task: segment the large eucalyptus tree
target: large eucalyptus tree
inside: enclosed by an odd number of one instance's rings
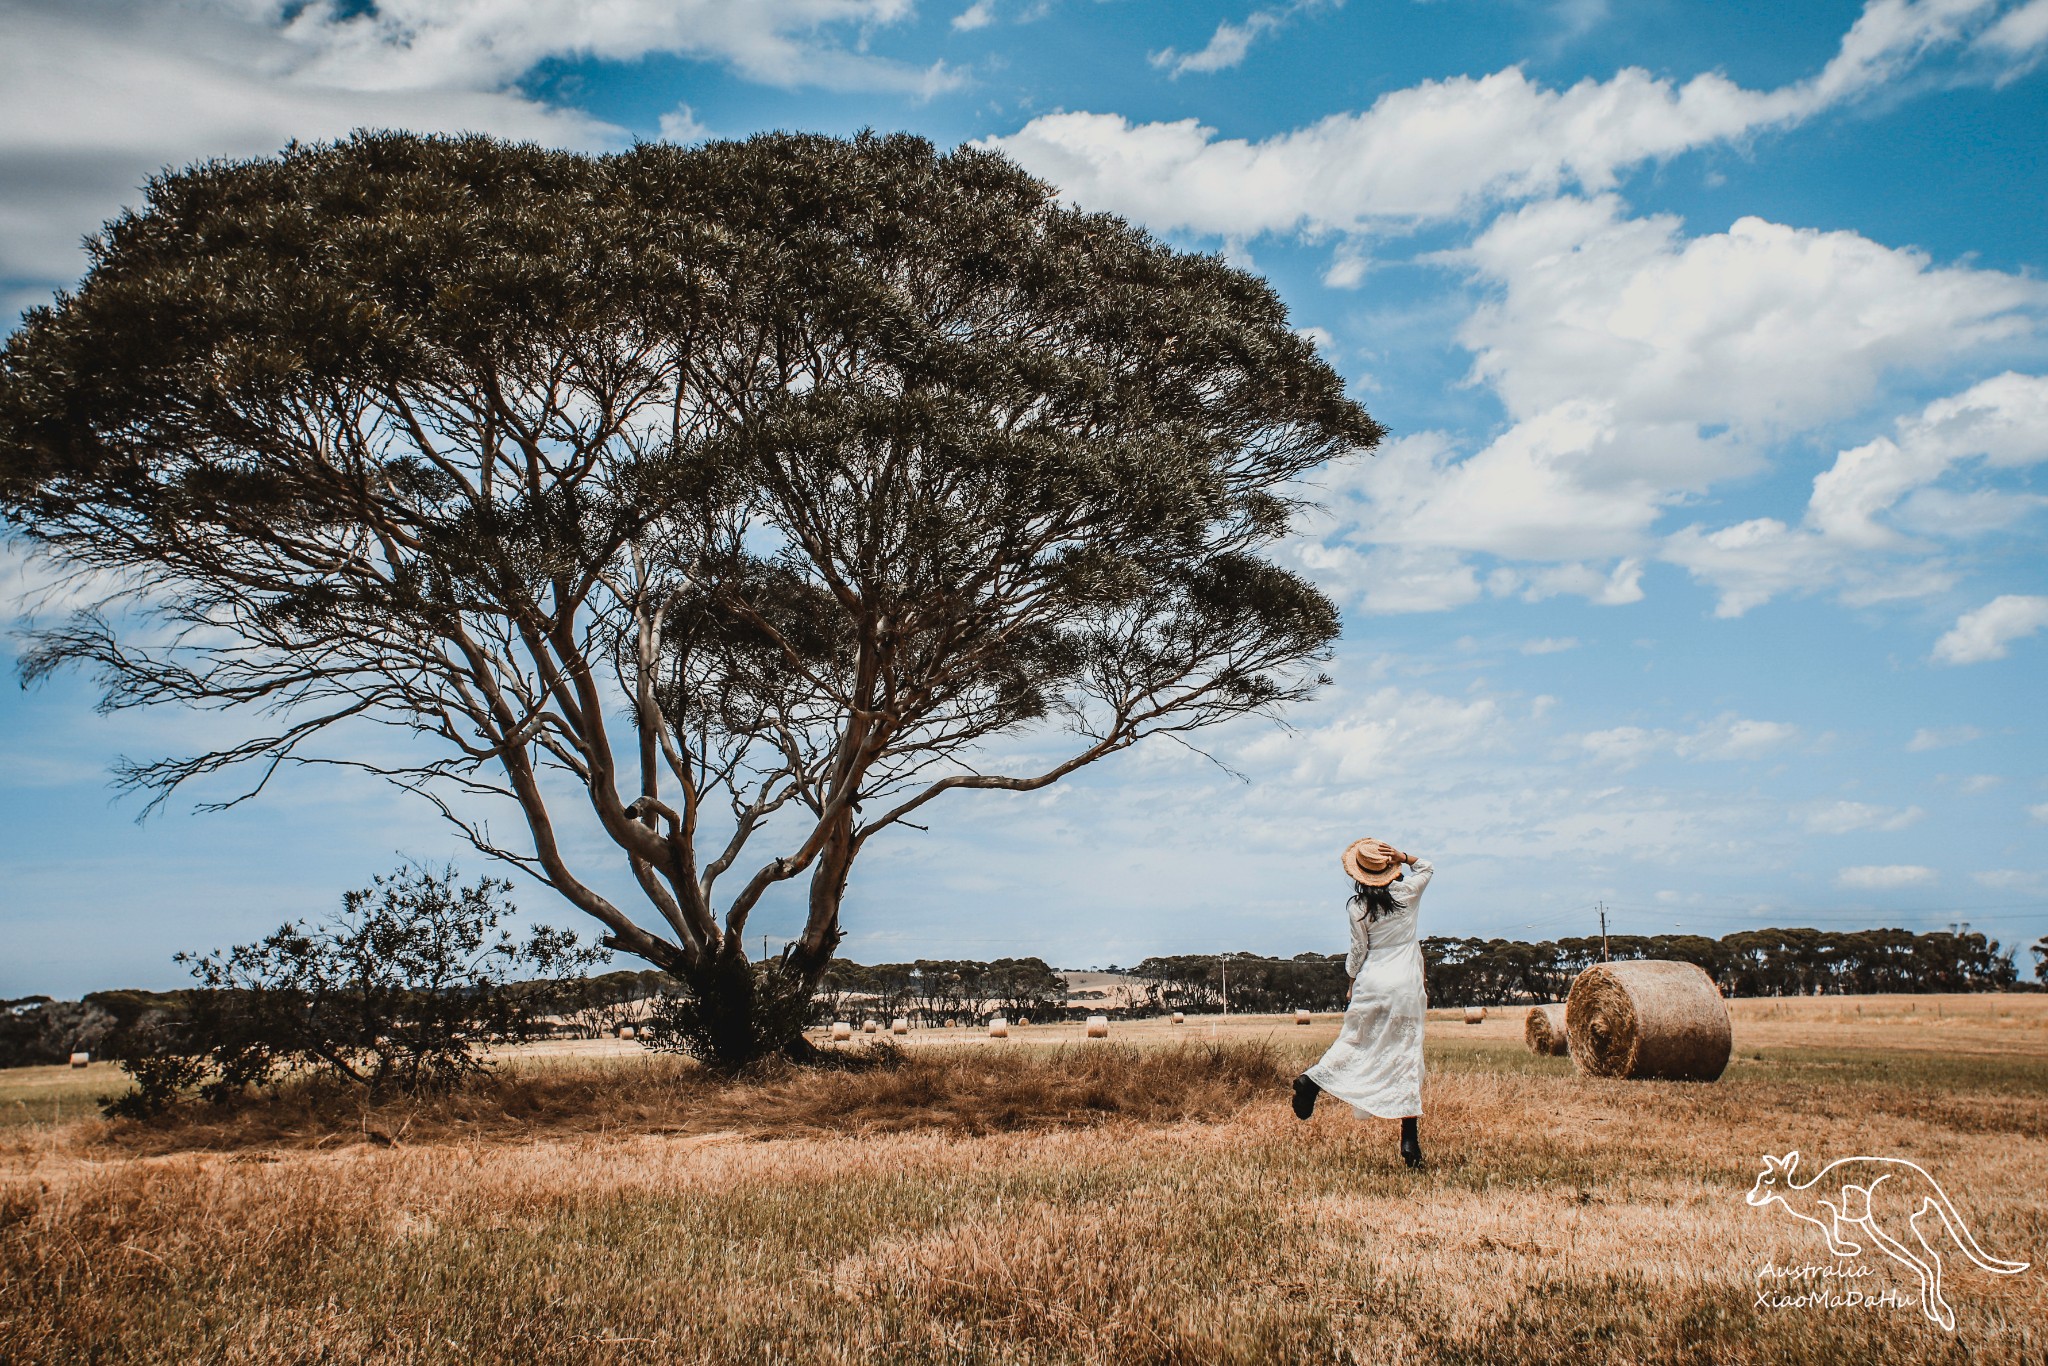
[[[92,596],[88,607],[41,629],[23,665],[29,679],[73,663],[96,671],[110,709],[170,702],[249,717],[234,744],[121,769],[155,803],[193,780],[251,770],[217,806],[251,797],[282,763],[352,764],[420,794],[481,850],[524,869],[605,926],[608,943],[679,975],[718,1024],[705,1050],[724,1063],[790,1043],[793,1015],[834,953],[849,870],[867,841],[954,789],[1035,790],[1153,734],[1188,731],[1306,696],[1339,625],[1329,600],[1258,553],[1288,529],[1297,477],[1380,437],[1263,282],[1212,257],[1173,251],[1117,218],[1075,211],[998,154],[898,137],[772,136],[596,157],[489,140],[368,134],[256,161],[202,165],[152,181],[143,207],[106,226],[78,290],[30,313],[0,359],[0,515]],[[804,931],[772,965],[749,966],[743,930],[768,888],[803,876],[810,892]],[[989,771],[986,741],[1031,726],[1064,727],[1072,742],[1034,771]],[[595,827],[645,895],[632,909],[598,892],[566,822]],[[411,735],[399,750],[363,742],[372,721]],[[499,799],[521,816],[517,839],[483,819]]]

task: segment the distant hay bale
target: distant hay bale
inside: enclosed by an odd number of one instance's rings
[[[1020,1017],[1016,1023],[1021,1027],[1028,1027],[1030,1023],[1028,1017]]]
[[[991,1038],[1008,1038],[1008,1022],[1003,1016],[996,1016],[989,1021],[988,1033]]]
[[[1295,1022],[1298,1027],[1312,1024],[1312,1012],[1305,1008],[1296,1008],[1295,1013]]]
[[[907,1035],[909,1031],[909,1023],[906,1017],[897,1017],[892,1021],[891,1030],[892,1035]]]
[[[74,1068],[84,1068],[88,1066],[91,1060],[90,1052],[80,1051],[69,1054],[69,1067]]]
[[[1469,1006],[1464,1009],[1464,1023],[1468,1025],[1474,1025],[1482,1023],[1486,1017],[1486,1012],[1484,1006]]]
[[[1090,1015],[1086,1021],[1086,1038],[1107,1038],[1109,1031],[1108,1018],[1104,1015]]]
[[[1565,1056],[1568,1052],[1568,1039],[1565,1017],[1566,1007],[1560,1004],[1534,1006],[1529,1010],[1525,1019],[1525,1041],[1531,1052],[1544,1056]]]
[[[876,1033],[879,1029],[879,1022],[871,1017],[863,1021],[861,1028],[863,1033]]]
[[[1680,961],[1646,960],[1603,963],[1587,969],[1574,981],[1565,1007],[1570,1056],[1580,1071],[1592,1076],[1715,1081],[1728,1063],[1732,1042],[1729,1013],[1714,980],[1696,965]]]
[[[1183,1012],[1174,1011],[1171,1018],[1173,1024],[1180,1025],[1185,1023],[1185,1016]]]
[[[831,1041],[840,1042],[850,1041],[852,1034],[850,1022],[836,1021],[831,1024]]]
[[[632,1026],[628,1025],[619,1028],[617,1036],[622,1040],[633,1040],[636,1036],[636,1029]]]

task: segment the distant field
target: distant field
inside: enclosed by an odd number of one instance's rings
[[[1735,1001],[1735,1061],[1716,1085],[1590,1081],[1520,1048],[1521,1010],[1466,1027],[1455,1012],[1432,1012],[1422,1174],[1399,1166],[1392,1122],[1359,1123],[1338,1106],[1301,1125],[1285,1109],[1283,1079],[1328,1042],[1336,1016],[1120,1024],[1109,1044],[1083,1041],[1078,1026],[1032,1026],[1001,1042],[958,1029],[914,1032],[901,1069],[711,1085],[686,1063],[615,1043],[545,1046],[509,1061],[495,1089],[454,1102],[343,1113],[298,1107],[154,1132],[88,1117],[120,1077],[105,1067],[0,1072],[0,1360],[19,1361],[729,1362],[2041,1362],[2048,1341],[2048,996]],[[1937,1176],[1986,1251],[2034,1266],[2005,1278],[1947,1258],[1953,1335],[1906,1306],[1757,1308],[1760,1267],[1835,1264],[1814,1227],[1743,1202],[1766,1154],[1797,1148],[1811,1169],[1856,1152],[1910,1157]],[[1918,1294],[1914,1276],[1871,1251],[1859,1292]]]

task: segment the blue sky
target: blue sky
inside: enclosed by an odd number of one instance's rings
[[[1320,581],[1345,609],[1332,689],[1281,727],[1247,721],[1210,736],[1215,763],[1170,746],[1127,754],[1038,795],[967,794],[868,852],[848,894],[848,956],[1039,954],[1066,966],[1133,961],[1149,952],[1341,950],[1341,845],[1376,833],[1437,860],[1425,932],[1533,937],[1590,931],[1600,901],[1618,931],[1721,933],[1762,924],[1972,926],[2020,946],[2048,933],[2048,557],[2042,553],[2047,449],[2048,0],[1780,4],[1513,0],[1164,4],[1124,0],[675,0],[320,3],[89,1],[0,7],[0,300],[10,317],[78,277],[79,243],[155,169],[376,126],[489,130],[592,150],[776,129],[896,129],[999,146],[1071,198],[1265,274],[1392,437],[1315,480],[1325,510],[1275,554]],[[179,715],[97,717],[82,679],[0,695],[0,994],[177,983],[172,952],[251,938],[407,857],[438,862],[460,852],[429,810],[367,783],[301,772],[224,815],[174,808],[140,825],[106,780],[116,756],[173,753],[221,723]],[[0,561],[0,602],[17,615],[38,576],[16,553]],[[772,937],[796,928],[794,897],[755,918]],[[529,885],[521,905],[560,924],[575,914]]]

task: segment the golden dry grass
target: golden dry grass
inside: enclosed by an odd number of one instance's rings
[[[970,1039],[914,1044],[902,1069],[711,1085],[677,1061],[636,1056],[529,1056],[488,1091],[436,1105],[345,1115],[311,1106],[159,1131],[82,1119],[18,1123],[0,1136],[0,1356],[14,1361],[657,1362],[1806,1362],[2039,1361],[2048,1355],[2048,998],[2005,998],[1940,1015],[1963,1048],[1908,1047],[1933,998],[1736,1004],[1736,1061],[1715,1085],[1591,1080],[1521,1047],[1519,1011],[1476,1027],[1431,1023],[1422,1174],[1400,1167],[1392,1123],[1359,1123],[1335,1105],[1304,1126],[1286,1111],[1282,1077],[1321,1048],[1336,1022],[1236,1019],[1208,1044],[1208,1024],[1119,1027],[1113,1044],[1041,1048]],[[1910,1156],[1937,1174],[1989,1252],[2036,1263],[2020,1277],[1994,1277],[1949,1258],[1953,1335],[1906,1309],[1757,1309],[1757,1268],[1829,1261],[1817,1230],[1743,1201],[1765,1153],[1795,1147],[1818,1164],[1857,1151]],[[1904,1269],[1874,1256],[1872,1284],[1917,1288]]]

